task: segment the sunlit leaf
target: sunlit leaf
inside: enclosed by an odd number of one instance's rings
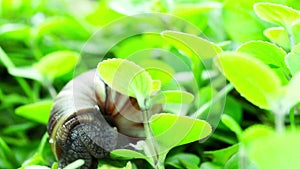
[[[298,72],[300,72],[300,44],[299,42],[285,58],[285,62],[291,73],[291,74],[295,75]]]
[[[285,27],[289,25],[290,27],[295,21],[299,20],[300,16],[300,12],[290,7],[279,4],[269,3],[256,3],[254,6],[254,10],[259,17],[264,20],[272,23],[280,25]]]
[[[79,159],[69,164],[65,167],[63,168],[66,169],[75,169],[80,167],[84,165],[85,161],[81,159]]]
[[[171,90],[169,91],[163,91],[157,95],[152,98],[151,97],[151,101],[154,103],[163,104],[187,104],[192,102],[194,97],[192,94],[184,91],[176,91]]]
[[[285,64],[284,59],[286,52],[281,48],[271,43],[263,41],[251,41],[241,45],[236,51],[246,53],[253,57],[257,58],[273,69],[280,78],[281,78],[282,84],[286,84],[288,81],[287,76],[289,73],[289,71]]]
[[[244,130],[241,136],[241,141],[242,141],[244,145],[248,146],[257,139],[263,137],[265,137],[274,133],[273,129],[271,127],[263,125],[253,125]]]
[[[136,62],[136,63],[145,69],[149,73],[153,80],[158,80],[161,82],[161,86],[170,82],[175,72],[174,72],[173,68],[166,63],[162,61],[155,59],[139,59],[141,60]]]
[[[174,31],[165,31],[161,33],[163,37],[165,37],[169,42],[177,47],[190,57],[192,57],[195,53],[197,57],[206,58],[211,58],[215,56],[222,51],[221,50],[218,46],[217,46],[211,42],[208,41],[202,38],[190,34]],[[194,60],[196,59],[191,59]]]
[[[44,124],[47,124],[50,115],[50,111],[53,103],[53,101],[42,101],[38,102],[22,106],[19,107],[15,110],[17,115],[18,115],[31,120]]]
[[[300,166],[300,162],[298,156],[298,155],[300,147],[299,141],[300,143],[300,136],[299,132],[294,132],[296,133],[290,133],[282,134],[280,135],[276,134],[258,139],[253,142],[251,147],[249,149],[249,155],[250,159],[254,161],[259,168],[262,169],[279,168],[277,169],[286,168],[297,168]]]
[[[177,115],[161,113],[156,115],[152,116],[150,120],[150,126],[152,130],[154,136],[158,144],[158,147],[160,147],[161,151],[167,151],[174,147],[196,141],[206,137],[211,133],[212,129],[206,121],[202,120],[194,119],[189,117],[183,116],[177,116]]]
[[[98,72],[103,80],[112,88],[117,91],[123,94],[131,96],[137,98],[140,106],[144,106],[143,100],[151,94],[152,90],[152,81],[151,77],[147,71],[134,63],[130,61],[122,59],[109,59],[111,60],[106,60],[98,64]]]
[[[73,70],[78,62],[79,60],[79,54],[75,52],[67,51],[58,51],[49,54],[45,56],[38,62],[33,66],[43,75],[51,80],[55,78],[65,74]]]
[[[39,82],[43,82],[43,80],[44,80],[42,75],[32,66],[27,66],[29,67],[13,67],[8,69],[9,73],[14,76],[27,78],[39,81]]]
[[[235,87],[240,94],[248,100],[254,104],[262,108],[267,109],[271,109],[271,105],[277,102],[277,98],[279,90],[280,90],[281,84],[279,77],[269,67],[259,60],[255,58],[242,53],[223,52],[225,53],[220,54],[216,61],[217,64],[226,77]]]
[[[290,43],[287,32],[285,30],[283,27],[271,27],[273,28],[269,28],[264,31],[264,35],[270,40],[274,43],[275,43],[284,48],[288,50],[289,48],[290,50]]]

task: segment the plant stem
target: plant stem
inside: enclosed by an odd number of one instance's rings
[[[157,169],[164,169],[164,167],[162,163],[160,161],[159,154],[157,150],[157,146],[156,141],[151,130],[149,122],[149,111],[148,113],[149,107],[147,105],[147,99],[145,99],[144,105],[145,109],[141,112],[143,112],[144,122],[144,128],[146,136],[146,139],[149,140],[150,144],[150,148],[149,146],[150,152],[154,152],[153,158],[155,167]]]
[[[284,120],[284,114],[281,112],[275,112],[275,126],[277,133],[281,134],[284,133],[285,129]]]
[[[223,98],[223,96],[225,96],[227,94],[234,88],[232,84],[229,84],[227,85],[212,99],[208,102],[201,106],[193,115],[194,118],[198,118],[201,114],[214,104],[216,102]]]

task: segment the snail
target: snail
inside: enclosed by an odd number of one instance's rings
[[[85,162],[81,169],[92,169],[97,168],[98,163],[98,159],[108,157],[110,151],[120,148],[126,148],[131,143],[135,143],[145,137],[143,120],[143,116],[135,98],[124,95],[112,89],[106,84],[103,81],[95,69],[83,73],[76,77],[64,86],[55,99],[51,112],[47,128],[50,139],[51,148],[58,162],[58,168],[62,168],[66,166],[70,163],[78,159],[83,159]],[[154,105],[150,112],[152,114],[158,113],[162,107]]]

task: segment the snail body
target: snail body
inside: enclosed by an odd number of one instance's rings
[[[69,82],[56,97],[52,108],[47,128],[50,138],[50,142],[52,149],[59,164],[59,168],[63,168],[70,163],[78,159],[83,159],[85,162],[81,169],[92,169],[97,168],[98,163],[97,159],[107,157],[112,150],[125,147],[129,144],[137,141],[145,137],[142,114],[135,98],[123,95],[113,90],[103,82],[94,69],[80,75]],[[158,106],[150,112],[156,113],[161,110]]]

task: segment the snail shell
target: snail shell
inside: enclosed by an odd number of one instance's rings
[[[87,169],[97,168],[99,158],[107,157],[110,151],[119,148],[125,148],[129,143],[133,143],[145,137],[142,114],[135,98],[130,97],[121,94],[113,90],[103,82],[97,74],[95,70],[91,70],[78,76],[68,83],[60,92],[55,99],[51,112],[47,128],[50,138],[51,147],[59,164],[59,168],[63,168],[70,163],[78,159],[83,159],[86,163],[80,168]],[[161,106],[154,106],[150,113],[157,113],[161,110]]]

